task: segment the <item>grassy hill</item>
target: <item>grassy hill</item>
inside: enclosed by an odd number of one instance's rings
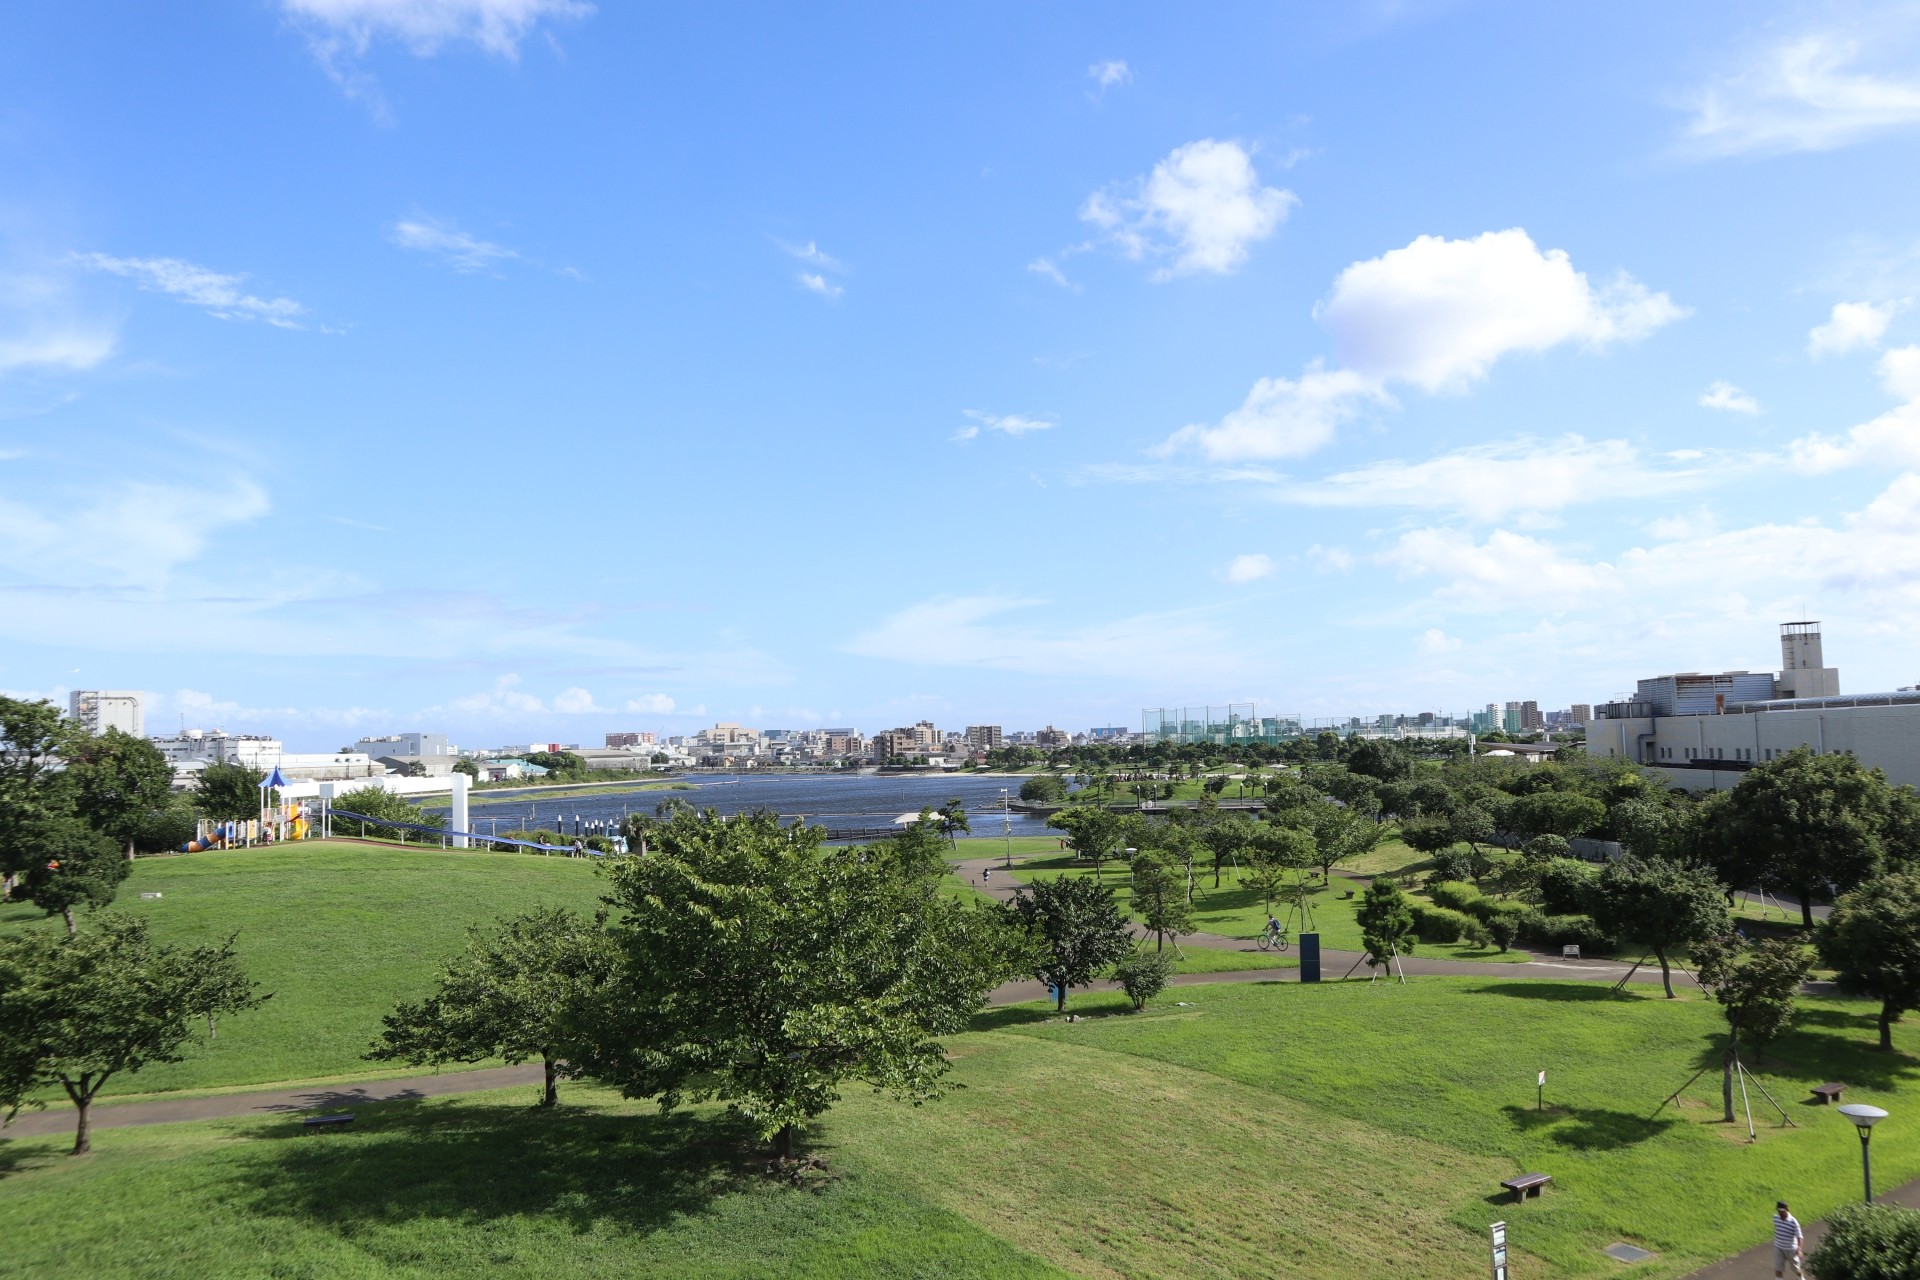
[[[1874,1141],[1881,1186],[1920,1176],[1919,1073],[1920,1030],[1899,1027],[1899,1054],[1873,1053],[1869,1009],[1858,1003],[1809,999],[1798,1026],[1759,1066],[1801,1127],[1761,1123],[1758,1142],[1721,1123],[1711,1077],[1677,1111],[1656,1105],[1717,1049],[1719,1018],[1711,1004],[1573,984],[1422,978],[1410,984],[1257,985],[1188,989],[1148,1014],[1056,1022],[1034,1007],[991,1011],[949,1045],[959,1090],[917,1109],[853,1088],[808,1139],[829,1161],[831,1180],[802,1190],[767,1182],[739,1133],[711,1110],[662,1119],[648,1106],[572,1085],[560,1115],[532,1113],[527,1090],[368,1108],[353,1131],[312,1136],[286,1120],[243,1120],[100,1132],[90,1160],[67,1161],[60,1137],[0,1145],[0,1229],[7,1275],[129,1277],[260,1275],[361,1277],[576,1276],[1268,1276],[1411,1280],[1481,1274],[1487,1222],[1509,1221],[1517,1275],[1674,1277],[1760,1239],[1774,1199],[1786,1195],[1808,1221],[1859,1194],[1858,1142],[1842,1117],[1802,1102],[1807,1084],[1838,1078],[1894,1114]],[[1506,1202],[1497,1181],[1526,1168],[1555,1175],[1544,1198],[1519,1206]],[[1598,1252],[1613,1241],[1638,1242],[1660,1256],[1628,1269]],[[1548,1069],[1547,1110],[1534,1111],[1534,1071]],[[1081,1009],[1114,1011],[1117,1001],[1092,996]]]
[[[108,1084],[108,1095],[398,1073],[392,1066],[365,1063],[359,1058],[396,1002],[424,994],[441,959],[461,947],[467,926],[543,905],[566,905],[590,914],[603,892],[594,862],[566,858],[315,842],[138,861],[114,908],[147,917],[160,941],[192,945],[239,933],[237,948],[245,969],[274,997],[256,1011],[222,1022],[216,1041],[197,1048],[183,1064],[157,1066]],[[27,904],[0,906],[0,928],[23,927],[42,916]]]

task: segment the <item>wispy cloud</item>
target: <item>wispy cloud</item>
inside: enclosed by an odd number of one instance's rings
[[[1692,116],[1685,129],[1686,148],[1699,154],[1719,156],[1829,150],[1855,144],[1877,134],[1920,124],[1920,77],[1910,65],[1875,67],[1873,56],[1911,52],[1913,20],[1908,16],[1890,22],[1887,30],[1865,39],[1851,32],[1819,32],[1802,35],[1756,50],[1743,65],[1693,95]]]
[[[297,302],[285,297],[264,298],[245,292],[241,286],[246,277],[241,274],[226,274],[175,258],[121,258],[99,253],[74,254],[73,262],[85,268],[133,280],[146,290],[162,293],[199,308],[216,317],[229,320],[260,321],[283,328],[301,328],[298,319],[306,310]]]
[[[978,410],[964,410],[965,416],[973,420],[979,427],[1016,437],[1034,432],[1050,429],[1058,425],[1053,419],[1019,414],[999,414]]]
[[[109,357],[117,347],[117,330],[109,324],[32,319],[27,321],[20,330],[0,336],[0,374],[21,370],[78,372],[91,369]]]
[[[831,277],[845,275],[848,269],[845,263],[822,249],[813,239],[799,245],[776,240],[782,251],[813,269],[796,272],[795,280],[803,289],[830,300],[839,298],[844,292],[844,286]]]
[[[844,293],[843,287],[825,278],[822,274],[802,271],[796,275],[796,279],[803,288],[820,296],[830,299],[836,299]]]
[[[843,272],[847,269],[842,262],[819,248],[816,242],[810,240],[803,245],[796,245],[781,241],[776,241],[784,251],[792,257],[826,271]]]
[[[1807,349],[1812,358],[1841,354],[1857,349],[1878,347],[1893,318],[1906,304],[1904,299],[1876,304],[1869,302],[1840,302],[1832,307],[1828,321],[1809,331]]]
[[[1042,256],[1029,263],[1026,268],[1029,272],[1039,275],[1061,287],[1076,292],[1080,291],[1080,286],[1067,277],[1059,265],[1050,257]]]
[[[1162,281],[1193,273],[1230,274],[1245,262],[1252,245],[1273,235],[1298,200],[1290,191],[1261,185],[1249,152],[1237,142],[1206,138],[1177,147],[1146,176],[1094,192],[1081,207],[1080,216],[1129,259],[1159,261],[1152,278]]]
[[[394,224],[390,236],[392,243],[401,248],[430,255],[456,271],[467,273],[490,272],[500,264],[522,259],[518,251],[472,235],[447,222],[429,218],[402,219]]]
[[[1277,566],[1271,557],[1264,553],[1250,553],[1235,556],[1220,574],[1228,583],[1245,584],[1271,576],[1275,571]]]
[[[1761,413],[1761,406],[1757,399],[1729,382],[1721,380],[1712,383],[1707,390],[1696,399],[1700,406],[1718,411],[1752,415]]]
[[[375,40],[392,39],[419,56],[430,56],[451,43],[470,43],[501,57],[516,58],[522,40],[542,20],[583,18],[594,12],[594,6],[581,0],[281,0],[282,11],[320,37],[343,42],[357,52],[364,52]]]
[[[1108,89],[1132,83],[1133,74],[1126,61],[1114,59],[1096,62],[1088,67],[1087,74],[1096,87],[1088,95],[1098,100]]]

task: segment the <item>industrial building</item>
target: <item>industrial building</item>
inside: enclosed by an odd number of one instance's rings
[[[110,690],[75,690],[69,696],[69,716],[88,733],[98,735],[115,728],[134,737],[144,736],[143,696],[137,691]]]
[[[1725,789],[1736,785],[1744,772],[1804,745],[1819,754],[1843,752],[1882,772],[1895,784],[1920,785],[1920,690],[1841,695],[1838,669],[1825,666],[1818,622],[1801,621],[1781,625],[1782,667],[1778,674],[1737,671],[1712,674],[1684,673],[1639,681],[1633,698],[1596,706],[1588,724],[1586,750],[1590,755],[1620,757],[1666,772],[1677,784],[1692,790]]]

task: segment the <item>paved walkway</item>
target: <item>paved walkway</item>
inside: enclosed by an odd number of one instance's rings
[[[1755,1206],[1756,1235],[1763,1237],[1762,1243],[1692,1273],[1683,1280],[1756,1280],[1773,1275],[1773,1253],[1770,1221],[1773,1215],[1772,1204]],[[1875,1203],[1896,1205],[1908,1208],[1920,1208],[1920,1179],[1875,1197]],[[1825,1234],[1825,1222],[1803,1223],[1803,1258],[1810,1256]]]

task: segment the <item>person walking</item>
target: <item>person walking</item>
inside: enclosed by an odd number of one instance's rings
[[[1773,1237],[1776,1277],[1785,1277],[1789,1263],[1794,1277],[1803,1277],[1801,1258],[1803,1231],[1797,1219],[1790,1213],[1788,1203],[1783,1200],[1776,1203],[1776,1215],[1773,1221]]]

